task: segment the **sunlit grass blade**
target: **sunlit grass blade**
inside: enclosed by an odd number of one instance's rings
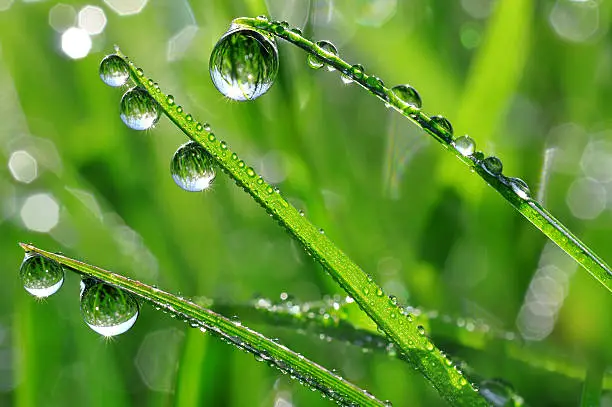
[[[343,405],[378,406],[386,406],[383,402],[377,399],[372,395],[301,355],[251,329],[192,302],[146,284],[74,259],[42,250],[29,244],[21,244],[22,248],[28,252],[34,252],[56,261],[60,264],[85,276],[93,278],[128,292],[179,318],[186,320],[195,328],[205,330],[238,348],[252,354],[259,360],[295,377],[303,384],[319,391],[323,395]]]
[[[228,147],[226,142],[218,139],[211,129],[201,124],[169,95],[163,93],[159,85],[145,75],[142,69],[138,67],[116,48],[116,54],[126,60],[133,80],[140,87],[146,90],[162,111],[183,133],[206,149],[216,163],[220,167],[241,187],[272,216],[328,271],[331,276],[387,335],[397,345],[398,351],[407,355],[411,362],[432,384],[444,399],[453,405],[463,405],[478,406],[486,404],[466,378],[452,363],[413,322],[401,315],[401,309],[387,297],[381,287],[343,252],[323,233],[284,198],[276,188],[269,184],[250,166]]]
[[[295,31],[283,28],[276,22],[272,22],[262,19],[242,17],[235,19],[234,23],[265,31],[292,43],[349,78],[383,101],[387,105],[411,120],[433,137],[497,191],[519,212],[563,250],[571,256],[608,290],[612,291],[612,270],[603,260],[536,201],[532,199],[528,188],[523,181],[502,175],[501,163],[492,166],[490,160],[472,144],[469,149],[455,144],[451,130],[439,125],[430,116],[401,99],[377,77],[360,72],[356,76],[351,65],[337,55],[326,51]]]
[[[580,405],[582,407],[599,407],[601,404],[602,385],[604,369],[600,363],[596,362],[588,368],[584,381]]]

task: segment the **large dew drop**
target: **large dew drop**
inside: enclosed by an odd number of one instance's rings
[[[198,192],[208,188],[212,183],[215,178],[215,171],[213,165],[213,159],[207,151],[199,144],[193,141],[189,141],[178,148],[173,157],[171,163],[171,174],[176,184],[184,190],[192,192]]]
[[[434,123],[447,132],[450,137],[452,137],[453,133],[453,128],[449,120],[442,116],[436,115],[438,116],[432,116],[431,118],[431,122]]]
[[[126,92],[123,96],[120,103],[120,116],[123,122],[129,127],[135,130],[145,130],[150,128],[156,124],[160,116],[160,108],[158,104],[149,94],[146,90],[141,87],[133,87]]]
[[[397,85],[390,90],[401,100],[405,103],[414,108],[419,109],[422,107],[422,101],[420,96],[416,89],[408,85]]]
[[[39,298],[45,298],[57,292],[61,287],[64,281],[64,271],[60,264],[53,260],[38,254],[26,254],[20,268],[20,277],[25,289],[32,295]]]
[[[114,87],[118,87],[124,85],[128,80],[130,75],[128,65],[124,59],[117,55],[113,54],[107,56],[101,61],[99,69],[100,77],[105,84]]]
[[[315,44],[325,51],[334,55],[338,55],[337,49],[331,42],[324,40],[318,42]],[[314,69],[318,69],[324,66],[324,62],[318,57],[314,55],[309,54],[307,58],[307,62],[310,67]],[[328,71],[332,71],[336,69],[328,65]]]
[[[81,294],[80,305],[82,317],[87,325],[96,332],[106,337],[116,336],[125,332],[133,326],[137,319],[139,312],[138,303],[132,295],[120,289],[92,279],[84,279],[81,283]]]
[[[224,96],[237,101],[253,100],[267,92],[274,82],[277,75],[279,63],[277,46],[274,39],[257,31],[237,25],[232,25],[229,30],[216,44],[211,54],[209,65],[210,74],[214,85]]]

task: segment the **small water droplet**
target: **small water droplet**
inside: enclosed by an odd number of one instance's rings
[[[442,116],[437,115],[431,117],[431,122],[435,123],[436,125],[444,130],[448,133],[448,136],[452,137],[453,135],[453,128],[449,120]]]
[[[462,155],[467,157],[473,154],[475,149],[475,143],[473,139],[469,136],[465,135],[454,140],[454,145],[456,150]]]
[[[55,261],[38,254],[26,254],[25,258],[20,267],[20,277],[25,289],[32,295],[39,298],[45,298],[57,292],[61,287],[64,281],[64,271],[61,265]]]
[[[84,282],[80,302],[81,313],[84,320],[91,329],[100,334],[107,337],[114,336],[124,333],[132,327],[136,321],[139,313],[138,304],[134,297],[129,293],[117,288],[101,282],[92,282]]]
[[[302,30],[296,27],[291,29],[290,30],[290,31],[300,36],[302,36],[303,35]]]
[[[177,185],[185,191],[194,192],[199,192],[209,188],[215,178],[215,172],[213,164],[213,159],[210,155],[201,145],[194,141],[189,141],[178,148],[173,157],[171,163],[171,175]]]
[[[231,158],[233,160],[237,160],[238,158],[237,154],[236,153],[232,153]]]
[[[144,76],[144,73],[142,69],[140,68],[139,67],[136,71],[137,75],[140,76]]]
[[[203,131],[203,127],[201,123],[197,123],[196,126],[196,130],[199,132]]]
[[[241,101],[252,100],[266,93],[272,85],[277,75],[279,62],[277,46],[274,39],[255,30],[233,25],[228,32],[217,42],[211,54],[209,66],[211,78],[216,88],[225,96],[231,99]]]
[[[380,288],[378,288],[376,292],[376,295],[379,297],[383,296],[383,294],[384,294],[382,289]]]
[[[189,122],[193,121],[193,118],[191,114],[187,114],[185,118],[186,121]]]
[[[509,178],[508,181],[510,186],[516,195],[525,200],[530,199],[531,195],[530,189],[526,182],[519,178]]]
[[[238,163],[238,167],[240,168],[244,168],[245,166],[245,162],[242,160],[241,159]]]
[[[369,90],[375,94],[379,96],[384,100],[386,101],[387,100],[387,96],[385,92],[384,91],[384,85],[383,81],[379,78],[375,76],[370,76],[366,78],[366,86],[367,84]]]
[[[133,87],[124,94],[120,103],[120,116],[123,122],[129,127],[135,130],[145,130],[150,128],[156,124],[160,116],[160,108],[158,104],[149,94],[146,90],[140,87]]]
[[[129,67],[125,60],[117,55],[113,54],[105,57],[100,63],[99,72],[100,77],[105,84],[114,87],[118,87],[124,85],[128,80],[130,75],[129,72]]]
[[[214,142],[216,139],[215,135],[213,133],[209,133],[208,138],[208,139],[210,142]]]
[[[425,328],[421,325],[420,324],[417,328],[418,331],[420,335],[425,335]]]
[[[183,112],[183,107],[181,106],[177,106],[176,109],[177,113],[182,114]]]
[[[264,15],[260,15],[256,17],[257,20],[262,21],[268,21],[268,16]]]
[[[422,101],[420,96],[416,89],[406,84],[401,85],[397,85],[390,90],[401,100],[405,103],[414,108],[419,109],[422,107]]]
[[[338,52],[336,48],[331,42],[324,40],[316,42],[315,44],[328,53],[335,55],[338,55]],[[309,54],[307,58],[307,62],[310,67],[314,69],[319,69],[325,65],[322,59],[315,55]],[[336,69],[335,68],[328,65],[327,68],[330,72]]]
[[[166,99],[166,101],[169,105],[173,105],[175,102],[174,97],[172,95],[168,95]]]
[[[494,156],[489,156],[482,161],[482,165],[485,170],[490,174],[494,176],[497,176],[501,174],[503,169],[503,165],[500,159]]]
[[[517,395],[511,385],[499,379],[493,379],[480,382],[479,392],[483,398],[490,402],[493,407],[522,406],[524,401],[521,397]]]
[[[253,177],[254,177],[256,173],[255,172],[253,168],[252,167],[248,167],[246,171],[248,176]]]

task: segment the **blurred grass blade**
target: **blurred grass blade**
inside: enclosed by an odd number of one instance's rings
[[[603,376],[604,370],[600,363],[597,361],[592,364],[587,371],[583,386],[580,405],[582,407],[599,407],[601,404],[601,397]]]
[[[207,330],[215,336],[247,352],[251,353],[258,359],[296,378],[303,384],[317,390],[323,395],[343,405],[378,406],[383,407],[384,403],[377,399],[372,395],[301,355],[249,328],[236,321],[232,321],[212,311],[189,301],[143,283],[79,261],[74,259],[42,250],[31,245],[21,243],[22,248],[29,252],[35,252],[58,262],[63,266],[71,269],[85,276],[93,278],[131,293],[165,311],[187,321],[194,327]]]

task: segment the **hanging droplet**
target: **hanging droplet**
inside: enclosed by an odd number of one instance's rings
[[[213,164],[213,158],[201,145],[194,141],[189,141],[178,148],[173,157],[171,163],[171,175],[177,185],[186,191],[193,192],[199,192],[209,188],[215,178],[215,172]]]
[[[123,122],[129,127],[135,130],[145,130],[150,128],[156,124],[160,116],[160,108],[158,104],[149,94],[146,90],[141,87],[133,87],[124,94],[120,103],[120,116]]]
[[[315,44],[325,51],[338,56],[338,52],[336,48],[331,42],[324,40],[318,42]],[[314,69],[319,69],[325,65],[323,61],[318,57],[314,55],[309,54],[307,58],[307,62],[310,67]],[[336,69],[328,64],[327,68],[330,72]]]
[[[420,109],[422,106],[422,101],[420,96],[416,89],[408,85],[398,85],[390,89],[394,94],[405,103],[413,107],[413,108]]]
[[[61,265],[55,261],[38,254],[33,254],[27,253],[20,267],[20,277],[25,289],[32,295],[39,298],[45,298],[57,292],[61,287],[64,281],[64,271]]]
[[[509,178],[508,181],[510,186],[516,195],[523,199],[530,199],[531,195],[530,189],[526,182],[519,178]]]
[[[498,379],[494,379],[492,380],[485,380],[480,383],[479,388],[479,392],[483,398],[484,398],[494,407],[517,407],[523,405],[524,401],[521,397],[517,395],[511,385]]]
[[[485,170],[490,174],[494,176],[497,176],[501,174],[503,169],[503,165],[500,159],[494,156],[489,156],[482,161],[482,165]]]
[[[125,60],[116,54],[112,54],[105,57],[100,63],[99,72],[100,77],[105,84],[114,87],[118,87],[124,85],[128,80],[130,75],[129,72],[129,67]]]
[[[211,78],[215,86],[224,96],[237,101],[253,100],[267,92],[273,84],[277,74],[279,64],[277,46],[275,40],[267,35],[251,29],[239,26],[233,25],[228,32],[224,34],[215,46],[211,54],[209,65]]]
[[[442,116],[437,115],[431,117],[431,122],[434,123],[447,132],[449,137],[453,137],[453,128],[449,120]]]
[[[456,139],[454,142],[455,149],[462,155],[467,157],[473,154],[475,149],[475,143],[473,139],[466,135]]]
[[[134,297],[129,293],[107,284],[90,279],[86,279],[81,282],[81,296],[80,303],[81,313],[84,320],[89,327],[96,332],[106,337],[115,336],[123,333],[130,329],[136,321],[139,313],[139,309],[138,304]]]

